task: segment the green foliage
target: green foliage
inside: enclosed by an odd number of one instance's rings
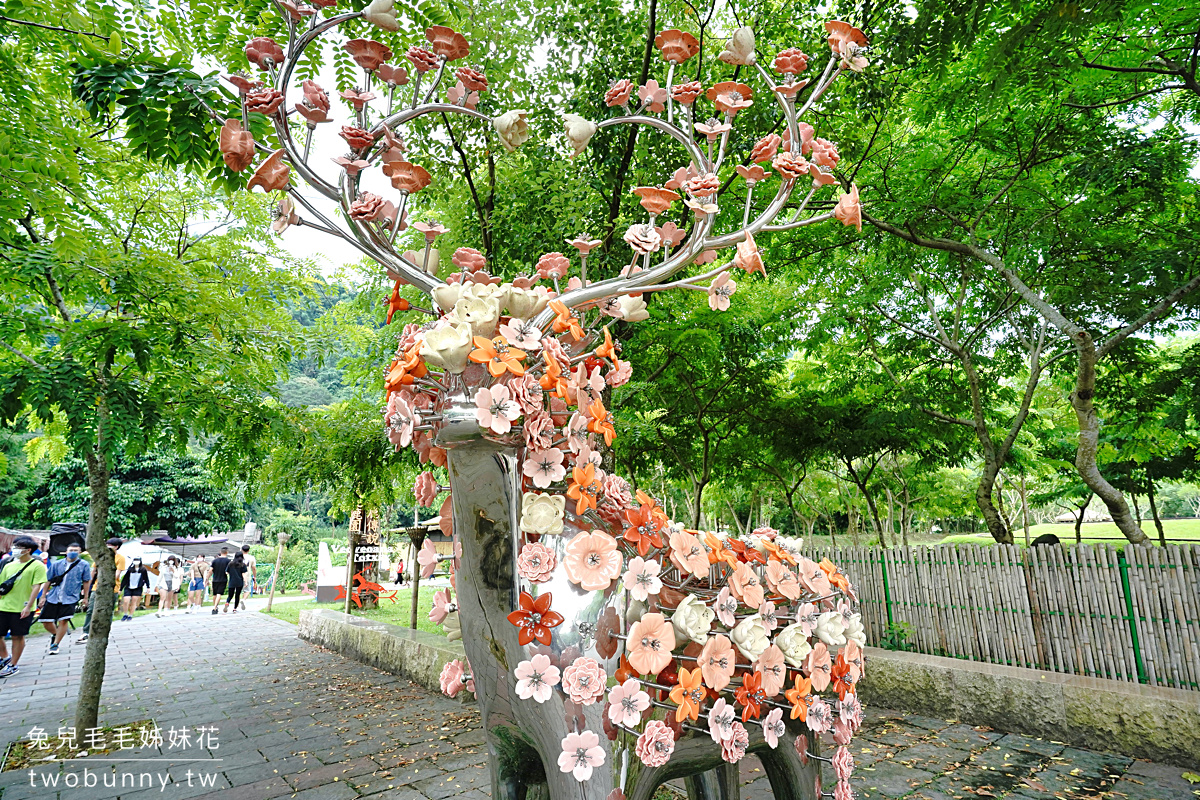
[[[914,630],[910,623],[902,622],[889,624],[880,638],[880,647],[888,650],[916,652],[916,645],[908,641]]]

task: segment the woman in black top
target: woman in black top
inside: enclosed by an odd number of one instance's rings
[[[234,613],[237,613],[237,608],[241,601],[241,594],[244,587],[244,575],[247,570],[247,566],[243,554],[239,551],[234,557],[227,570],[228,578],[228,593],[223,613],[228,613],[231,600],[234,606]]]
[[[140,558],[134,558],[121,579],[120,586],[122,593],[121,605],[123,614],[120,621],[127,621],[133,619],[132,614],[144,593],[148,588],[150,579],[148,570]]]

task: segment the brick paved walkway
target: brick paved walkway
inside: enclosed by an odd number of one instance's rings
[[[298,641],[293,626],[253,612],[235,616],[186,615],[116,624],[110,650],[101,724],[116,725],[153,718],[167,736],[171,728],[215,726],[219,731],[215,748],[161,746],[131,749],[92,761],[49,765],[30,770],[0,774],[0,800],[138,800],[212,797],[224,800],[347,800],[358,797],[383,800],[488,800],[489,780],[476,711],[400,679]],[[935,720],[872,710],[853,749],[859,766],[853,781],[860,797],[935,800],[947,798],[1110,798],[1114,800],[1195,800],[1181,770]],[[13,741],[39,725],[53,737],[61,724],[70,724],[77,684],[68,676],[82,663],[83,645],[64,646],[62,655],[46,657],[44,639],[32,641],[19,676],[0,682],[0,740]],[[743,764],[744,799],[767,800],[771,792],[756,761]],[[144,785],[104,788],[103,778],[125,773]],[[86,776],[84,768],[101,777],[93,789],[66,784]],[[145,786],[142,774],[153,774],[154,786]],[[162,760],[113,762],[115,758]]]

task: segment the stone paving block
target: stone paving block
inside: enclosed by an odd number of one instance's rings
[[[1127,774],[1115,783],[1104,796],[1113,800],[1195,800],[1195,789],[1180,777],[1173,781],[1139,776],[1132,776]]]
[[[996,747],[990,747],[980,751],[976,751],[969,759],[970,765],[1009,773],[1027,775],[1040,768],[1048,761],[1047,757],[1022,751],[1017,751]]]
[[[339,781],[353,782],[354,778],[380,771],[379,765],[367,757],[362,757],[333,764],[318,766],[285,776],[285,778],[294,789],[301,790]]]
[[[437,800],[461,794],[469,790],[484,787],[490,788],[491,781],[489,772],[485,766],[465,769],[414,783],[413,787],[432,800]]]
[[[181,798],[194,798],[229,788],[229,784],[223,775],[217,774],[214,781],[206,786],[194,778],[191,786],[188,785],[186,777],[182,775],[178,776],[172,775],[173,779],[177,777],[176,782],[168,784],[164,790],[159,784],[153,788],[143,789],[133,792],[119,794],[120,800],[161,800],[168,797],[174,800]]]
[[[977,750],[1000,738],[1003,734],[994,731],[978,730],[971,726],[959,723],[946,728],[934,735],[940,741],[952,745]]]
[[[930,781],[936,776],[932,773],[908,767],[889,761],[887,762],[878,762],[874,767],[857,770],[854,774],[863,797],[876,797],[899,798],[909,794]]]
[[[1066,745],[1047,740],[1020,734],[1006,734],[999,739],[995,741],[996,746],[1007,749],[1037,754],[1049,757],[1058,755]]]
[[[971,756],[969,751],[956,748],[936,740],[930,740],[896,751],[890,761],[937,774],[942,773],[969,760]],[[856,756],[856,764],[861,763]]]
[[[360,796],[374,800],[428,800],[425,796],[415,789],[408,786],[389,786],[386,782],[380,785],[384,787],[379,791],[375,791],[376,787],[372,786],[366,791]]]
[[[312,788],[296,793],[289,791],[268,797],[263,797],[262,800],[271,800],[275,797],[286,797],[292,800],[351,800],[358,797],[357,792],[347,783],[341,781]]]
[[[856,738],[861,737],[875,743],[899,747],[915,744],[931,734],[928,730],[893,720],[889,720],[871,730],[861,729]]]
[[[936,732],[949,727],[952,723],[948,721],[936,718],[913,714],[906,714],[901,717],[902,721],[908,724],[922,728],[932,732]]]

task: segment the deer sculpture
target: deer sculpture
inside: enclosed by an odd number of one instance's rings
[[[407,317],[386,380],[385,431],[396,448],[412,447],[431,468],[418,478],[413,493],[424,507],[447,491],[442,520],[455,537],[455,554],[439,557],[428,542],[417,559],[428,577],[441,559],[452,559],[454,589],[438,592],[431,617],[463,642],[468,662],[445,665],[443,691],[476,693],[489,748],[495,799],[648,800],[662,782],[684,776],[693,797],[738,797],[737,762],[749,751],[760,757],[776,798],[852,797],[850,739],[863,717],[854,688],[863,671],[863,631],[851,582],[830,562],[815,563],[769,528],[744,538],[686,529],[619,476],[605,472],[603,453],[618,435],[604,399],[631,376],[607,320],[646,320],[647,297],[667,289],[704,291],[713,310],[728,309],[737,270],[766,273],[755,237],[833,219],[862,228],[858,192],[836,176],[837,149],[801,120],[843,74],[865,68],[863,33],[844,22],[825,23],[829,56],[809,70],[809,56],[794,48],[777,54],[769,71],[757,58],[753,31],[741,27],[724,43],[715,68],[754,76],[759,89],[731,79],[675,82],[676,69],[699,53],[698,39],[683,30],[661,30],[654,41],[666,66],[665,82],[617,80],[604,96],[613,116],[598,122],[565,114],[566,145],[578,156],[601,127],[644,126],[675,141],[685,156],[661,185],[634,188],[648,217],[623,233],[631,258],[618,275],[588,275],[588,253],[602,243],[582,235],[569,243],[575,254],[544,253],[531,276],[493,277],[484,254],[464,246],[452,255],[458,271],[442,281],[434,246],[445,227],[421,215],[421,194],[432,177],[406,149],[409,128],[423,118],[462,117],[477,121],[511,151],[528,139],[527,112],[513,109],[492,118],[475,109],[488,80],[481,70],[460,64],[471,52],[464,35],[439,25],[396,61],[391,46],[359,37],[343,44],[361,70],[361,85],[339,87],[349,118],[337,131],[348,151],[332,165],[313,163],[311,144],[336,112],[328,94],[311,79],[292,85],[297,65],[327,32],[361,19],[388,32],[400,29],[390,0],[374,0],[361,12],[334,14],[334,0],[275,0],[287,28],[287,43],[255,37],[244,50],[257,77],[230,76],[241,96],[241,117],[217,114],[223,159],[235,171],[256,166],[247,185],[282,194],[275,230],[306,224],[339,238],[383,267],[394,284],[387,314]],[[729,132],[754,101],[777,105],[783,133],[762,135],[743,164],[732,164]],[[720,186],[735,173],[743,182],[745,201],[729,213],[717,207]],[[397,236],[410,227],[424,235],[424,250],[401,251]],[[842,190],[833,208],[809,210],[814,195]],[[687,226],[660,220],[682,200]],[[822,790],[820,761],[833,766],[833,789]],[[381,173],[389,190],[367,190]],[[427,308],[408,299],[415,290],[428,298]],[[834,746],[832,757],[821,756],[822,737]],[[318,195],[299,191],[293,172]],[[340,208],[341,219],[322,210],[322,203]],[[449,478],[443,487],[432,470],[442,468]]]

